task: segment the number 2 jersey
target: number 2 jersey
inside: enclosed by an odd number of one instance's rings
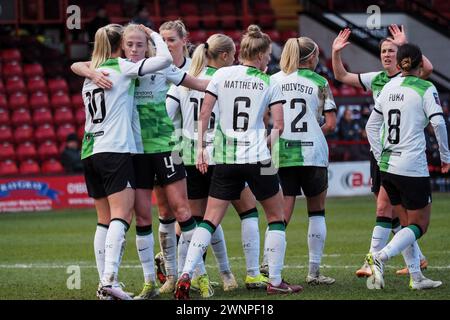
[[[198,134],[198,123],[200,112],[200,108],[204,98],[205,93],[197,90],[192,90],[182,87],[171,86],[167,94],[166,104],[169,115],[178,113],[181,110],[182,125],[181,123],[182,137],[182,143],[181,147],[184,165],[195,165],[197,148]],[[216,116],[217,112],[217,101],[211,114],[205,141],[210,160],[209,164],[213,166],[213,142],[218,120]],[[199,79],[210,79],[218,69],[208,66],[203,69],[201,73],[196,77]]]
[[[223,67],[215,72],[208,86],[206,91],[217,98],[218,113],[219,123],[217,127],[214,142],[214,160],[216,164],[243,164],[269,160],[271,156],[267,146],[266,131],[263,118],[267,108],[275,104],[285,102],[279,85],[266,74],[254,67],[240,65],[236,66]]]
[[[272,157],[279,167],[302,166],[309,166],[328,167],[328,146],[321,128],[319,122],[324,112],[336,112],[336,106],[333,97],[326,79],[313,71],[306,69],[298,69],[297,71],[287,74],[281,71],[272,76],[280,86],[287,103],[283,106],[284,120],[284,130],[272,153]],[[278,153],[278,162],[276,159],[276,153]]]
[[[376,102],[374,111],[383,116],[384,125],[381,136],[381,156],[379,160],[380,170],[394,174],[413,177],[425,177],[429,175],[425,150],[426,145],[424,129],[433,117],[442,117],[443,112],[439,102],[438,92],[432,83],[413,76],[407,76],[393,79],[385,85]],[[441,155],[441,160],[448,163],[450,159],[450,155],[448,151],[447,132],[435,132],[439,142],[439,147]]]
[[[86,112],[85,132],[82,145],[81,158],[84,159],[94,154],[104,152],[127,153],[136,153],[136,144],[133,135],[132,124],[134,85],[134,81],[138,76],[139,70],[145,59],[137,63],[133,63],[121,58],[108,59],[95,70],[103,70],[109,73],[109,78],[114,84],[111,89],[104,90],[95,85],[90,79],[86,79],[83,84],[82,93]]]

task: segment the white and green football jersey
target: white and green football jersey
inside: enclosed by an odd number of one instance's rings
[[[136,145],[133,134],[132,125],[134,82],[145,59],[137,63],[133,63],[121,58],[108,59],[95,70],[101,71],[103,70],[109,72],[109,78],[115,85],[109,90],[102,89],[97,86],[89,79],[85,80],[82,90],[82,94],[85,106],[86,115],[85,130],[82,146],[81,158],[83,159],[100,152],[132,153],[136,153]]]
[[[401,77],[401,71],[392,76],[388,76],[387,71],[380,71],[378,72],[371,72],[358,74],[359,79],[360,83],[365,91],[371,90],[374,101],[378,96],[386,83],[387,83],[392,79],[399,77]]]
[[[181,127],[182,129],[182,143],[181,148],[183,161],[185,165],[195,165],[197,149],[198,133],[198,123],[200,112],[200,108],[204,98],[205,93],[200,91],[192,90],[182,87],[171,86],[167,94],[167,99],[166,104],[168,110],[173,110],[168,113],[170,114],[181,113],[182,123]],[[217,101],[212,112],[206,135],[206,148],[209,154],[209,165],[214,165],[213,158],[213,142],[218,119],[216,116],[217,112]],[[204,68],[197,78],[210,80],[217,69],[209,66]]]
[[[187,73],[173,65],[170,66],[157,72],[145,75],[136,79],[134,101],[137,112],[134,113],[133,130],[137,146],[137,153],[158,153],[170,151],[173,149],[177,142],[174,134],[175,128],[166,108],[166,96],[171,84],[179,85],[183,80]]]
[[[284,116],[284,130],[272,153],[272,157],[279,167],[302,166],[311,166],[328,167],[328,146],[326,140],[319,124],[321,118],[325,112],[336,111],[336,106],[330,89],[326,79],[313,71],[306,69],[300,69],[290,74],[287,74],[281,71],[272,76],[280,86],[283,94],[286,99],[286,103],[283,108]]]
[[[432,83],[413,76],[407,76],[394,79],[385,85],[376,101],[374,112],[382,114],[384,123],[383,131],[381,137],[381,157],[379,161],[380,170],[394,174],[413,177],[424,177],[429,176],[426,155],[426,143],[424,133],[424,129],[428,124],[431,118],[435,116],[442,116],[442,108],[439,104],[438,92]],[[442,161],[450,161],[447,145],[442,151],[440,147]]]
[[[265,110],[273,104],[285,102],[279,85],[266,74],[254,67],[240,65],[236,66],[224,67],[216,71],[211,80],[206,91],[217,98],[218,113],[219,123],[217,127],[214,142],[214,163],[238,164],[253,163],[269,160],[271,156],[267,146],[265,126],[263,120]]]

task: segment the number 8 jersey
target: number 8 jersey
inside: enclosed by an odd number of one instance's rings
[[[383,116],[384,127],[381,136],[381,158],[379,162],[380,170],[394,174],[413,177],[429,177],[426,155],[426,142],[423,130],[435,116],[441,117],[443,113],[436,88],[432,83],[413,76],[407,76],[393,79],[385,85],[376,101],[374,111]],[[450,160],[446,141],[443,146],[439,145],[442,161],[446,162]],[[446,133],[436,133],[438,140],[447,140]],[[379,147],[373,149],[379,150]]]
[[[255,67],[240,65],[221,68],[215,72],[208,86],[206,91],[217,98],[219,124],[216,130],[214,142],[214,160],[216,164],[243,164],[269,160],[271,156],[267,146],[266,133],[263,117],[267,107],[279,103],[284,103],[285,101],[278,84],[267,75]]]
[[[86,114],[85,131],[83,139],[81,157],[83,159],[97,153],[105,152],[124,153],[136,153],[136,144],[133,135],[132,126],[132,122],[134,87],[134,82],[145,59],[137,63],[133,63],[121,58],[114,59],[109,59],[99,66],[96,70],[103,70],[109,73],[109,79],[113,82],[113,87],[108,90],[104,90],[95,85],[89,78],[85,80],[82,91]]]
[[[284,106],[284,130],[272,153],[278,153],[278,162],[276,156],[272,156],[278,167],[303,166],[309,166],[328,167],[328,146],[321,128],[319,122],[324,112],[335,112],[336,108],[334,100],[326,79],[313,71],[306,69],[298,69],[297,71],[287,74],[281,71],[272,76],[280,85],[287,102]]]

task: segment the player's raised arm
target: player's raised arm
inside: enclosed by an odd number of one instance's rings
[[[112,88],[112,82],[108,78],[109,73],[104,70],[100,71],[92,70],[90,67],[90,60],[85,62],[78,62],[71,64],[71,71],[80,76],[91,79],[97,86],[103,89],[108,89]]]
[[[337,80],[349,85],[356,87],[362,88],[362,87],[357,74],[348,72],[345,68],[342,61],[341,56],[341,50],[345,48],[345,47],[351,43],[348,40],[352,30],[347,28],[341,31],[335,39],[332,46],[332,61],[333,71],[334,75]]]

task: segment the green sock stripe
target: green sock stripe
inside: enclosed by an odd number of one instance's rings
[[[251,209],[246,211],[239,214],[240,219],[242,220],[250,218],[258,218],[259,216],[259,214],[257,208],[253,208]]]
[[[387,217],[377,217],[376,220],[376,226],[379,226],[383,228],[392,229],[392,219]]]
[[[102,223],[97,223],[97,226],[102,227],[106,229],[110,228],[109,227],[109,225],[101,224]]]
[[[128,230],[130,226],[125,220],[118,218],[113,218],[115,219],[111,219],[110,224],[113,221],[118,221],[122,223],[125,227],[125,231],[129,231]]]
[[[195,228],[197,225],[197,224],[194,218],[192,217],[186,221],[182,222],[179,222],[180,227],[182,232],[186,232],[191,230]]]
[[[147,226],[136,226],[136,234],[139,236],[146,236],[152,234],[152,226],[151,224]]]
[[[417,240],[423,235],[423,231],[421,230],[420,226],[419,226],[415,224],[411,224],[413,225],[409,225],[406,227],[410,229],[414,232],[416,240]]]
[[[272,222],[268,224],[269,230],[270,231],[272,230],[285,231],[286,227],[284,222],[280,221],[275,221],[277,222]]]
[[[176,222],[176,219],[174,218],[165,220],[161,218],[159,218],[159,222],[162,224],[171,224]]]
[[[207,230],[212,234],[215,232],[216,228],[211,222],[207,220],[203,220],[199,225],[199,227],[203,228]]]
[[[394,218],[392,221],[392,229],[395,229],[399,227],[400,225],[400,219],[398,218]]]

